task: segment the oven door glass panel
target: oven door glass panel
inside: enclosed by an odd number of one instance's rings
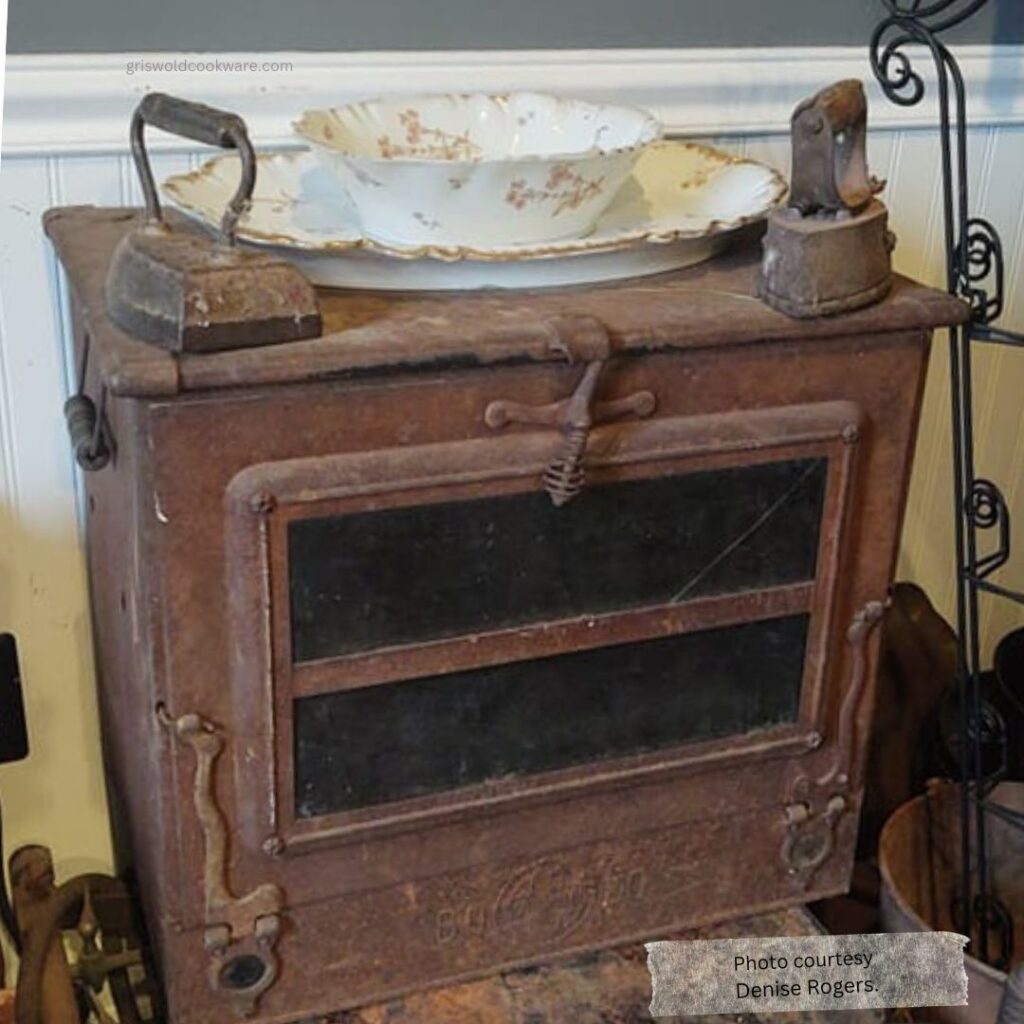
[[[798,615],[651,640],[300,699],[295,705],[295,813],[301,818],[346,811],[483,783],[661,750],[696,741],[716,739],[795,722],[798,713],[808,616]]]
[[[483,806],[506,807],[737,760],[791,755],[810,750],[824,725],[824,683],[861,419],[857,406],[841,401],[615,425],[594,429],[588,446],[586,488],[570,504],[556,509],[539,484],[545,467],[561,451],[560,435],[542,432],[304,458],[247,467],[230,484],[230,557],[241,585],[232,604],[233,688],[243,725],[236,763],[247,840],[258,847],[268,834],[279,835],[291,851],[403,827],[408,820],[444,822]]]
[[[703,596],[759,589],[814,578],[828,461],[817,458],[764,463],[595,486],[569,505],[556,509],[543,491],[291,521],[288,533],[290,602],[293,658],[300,663],[373,649],[631,608],[677,603]]]

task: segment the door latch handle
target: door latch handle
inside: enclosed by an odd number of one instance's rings
[[[228,882],[228,824],[216,800],[214,782],[214,766],[224,746],[223,738],[214,726],[196,713],[173,718],[162,705],[157,708],[158,719],[180,743],[191,748],[195,758],[193,789],[194,808],[203,834],[205,917],[204,944],[210,957],[206,974],[212,990],[229,998],[240,1017],[254,1014],[261,996],[276,982],[280,967],[275,947],[281,931],[284,894],[277,884],[265,883],[241,896],[234,896]]]
[[[572,365],[584,361],[585,368],[571,397],[543,405],[530,405],[508,400],[495,400],[485,408],[484,419],[489,428],[500,429],[511,423],[551,426],[561,430],[565,439],[559,453],[544,470],[541,482],[556,507],[563,506],[579,494],[585,483],[585,454],[592,426],[633,416],[644,418],[650,416],[656,408],[656,397],[651,391],[641,390],[619,399],[596,402],[594,396],[602,373],[611,355],[611,347],[607,332],[599,322],[588,317],[554,321],[557,337],[552,347],[564,355]]]

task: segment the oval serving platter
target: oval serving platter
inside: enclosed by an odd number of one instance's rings
[[[488,287],[530,288],[599,282],[654,274],[704,261],[719,251],[731,231],[764,218],[786,192],[785,180],[772,168],[697,143],[663,142],[649,146],[616,198],[586,237],[545,243],[471,247],[461,246],[383,244],[366,237],[347,194],[308,151],[260,155],[252,206],[239,222],[237,236],[244,243],[271,248],[295,262],[314,283],[322,286],[385,290],[456,290]],[[212,159],[193,172],[171,176],[162,184],[165,195],[181,209],[213,229],[219,224],[225,207],[238,185],[238,155],[229,154]]]

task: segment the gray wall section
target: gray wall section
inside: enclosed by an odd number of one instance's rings
[[[882,0],[9,0],[8,48],[11,53],[52,52],[128,52],[159,51],[208,52],[284,50],[473,49],[726,46],[853,45],[864,43],[883,8]],[[1019,0],[995,0],[950,38],[957,42],[1024,42],[1024,4]],[[955,7],[963,9],[967,0],[956,0]]]

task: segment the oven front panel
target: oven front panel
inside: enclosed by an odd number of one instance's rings
[[[280,1024],[329,1016],[329,1011],[383,1000],[418,988],[631,941],[670,935],[718,920],[748,917],[778,901],[779,892],[799,897],[780,860],[772,855],[750,857],[748,869],[736,871],[737,851],[751,851],[777,832],[778,809],[769,805],[757,812],[724,814],[530,857],[505,858],[455,870],[442,869],[429,877],[402,881],[297,908],[293,915],[296,925],[282,936],[279,947],[283,968],[280,980],[263,998],[260,1009],[261,1024]],[[197,1023],[223,1019],[223,999],[209,991],[202,970],[176,972],[172,979],[174,1001]],[[815,894],[835,893],[845,888],[856,830],[856,807],[840,824],[840,841],[851,855],[834,858],[816,878]],[[195,929],[172,935],[175,955],[182,963],[195,958],[203,938]]]
[[[821,728],[822,681],[842,522],[850,495],[857,408],[842,402],[726,415],[669,418],[597,429],[589,440],[587,487],[571,504],[556,508],[540,486],[543,469],[559,451],[560,435],[533,431],[488,439],[249,466],[231,484],[232,565],[247,568],[254,592],[235,617],[236,650],[252,651],[241,638],[261,635],[269,666],[268,705],[254,712],[251,674],[235,673],[240,715],[255,725],[245,751],[264,750],[268,772],[236,771],[243,807],[262,808],[252,841],[272,833],[289,853],[406,829],[443,826],[478,811],[506,810],[644,780],[679,769],[810,749]],[[267,511],[253,518],[254,495]]]
[[[198,711],[220,731],[225,745],[208,784],[228,831],[227,883],[239,897],[273,883],[282,893],[281,975],[258,1009],[264,1024],[328,1011],[401,989],[772,906],[821,898],[848,885],[878,636],[857,624],[862,610],[884,597],[892,566],[926,337],[902,336],[824,344],[751,346],[729,353],[671,353],[614,362],[601,401],[649,388],[659,402],[651,418],[600,425],[588,440],[584,492],[562,509],[549,508],[540,479],[565,440],[556,430],[515,426],[491,432],[483,411],[498,398],[540,404],[571,394],[578,371],[547,366],[430,374],[398,381],[337,382],[175,401],[152,411],[157,470],[140,503],[164,571],[154,607],[166,646],[151,695],[176,715]],[[224,997],[207,990],[204,938],[204,835],[194,806],[195,758],[154,724],[154,747],[172,777],[163,842],[172,880],[156,920],[181,1021],[214,1019]],[[354,595],[350,579],[401,546],[405,587],[420,594],[412,608],[333,609]],[[449,584],[444,568],[478,590],[455,619],[416,613]],[[640,666],[656,717],[637,707],[628,667],[606,689],[595,673],[621,650]],[[509,730],[494,750],[466,725],[492,696],[507,710]],[[562,548],[560,513],[590,522],[594,544],[560,562],[536,549]],[[439,526],[458,517],[459,539],[487,553],[486,522],[502,530],[476,579]],[[659,519],[646,487],[668,487],[679,514]],[[641,496],[589,518],[586,505],[615,492]],[[532,558],[528,590],[500,585]],[[701,520],[698,506],[721,486],[730,496]],[[365,527],[377,523],[387,543],[370,550]],[[607,573],[603,552],[625,559],[626,569]],[[775,630],[786,639],[786,660],[770,643]],[[591,713],[585,731],[564,723]],[[807,871],[823,841],[827,857]]]

